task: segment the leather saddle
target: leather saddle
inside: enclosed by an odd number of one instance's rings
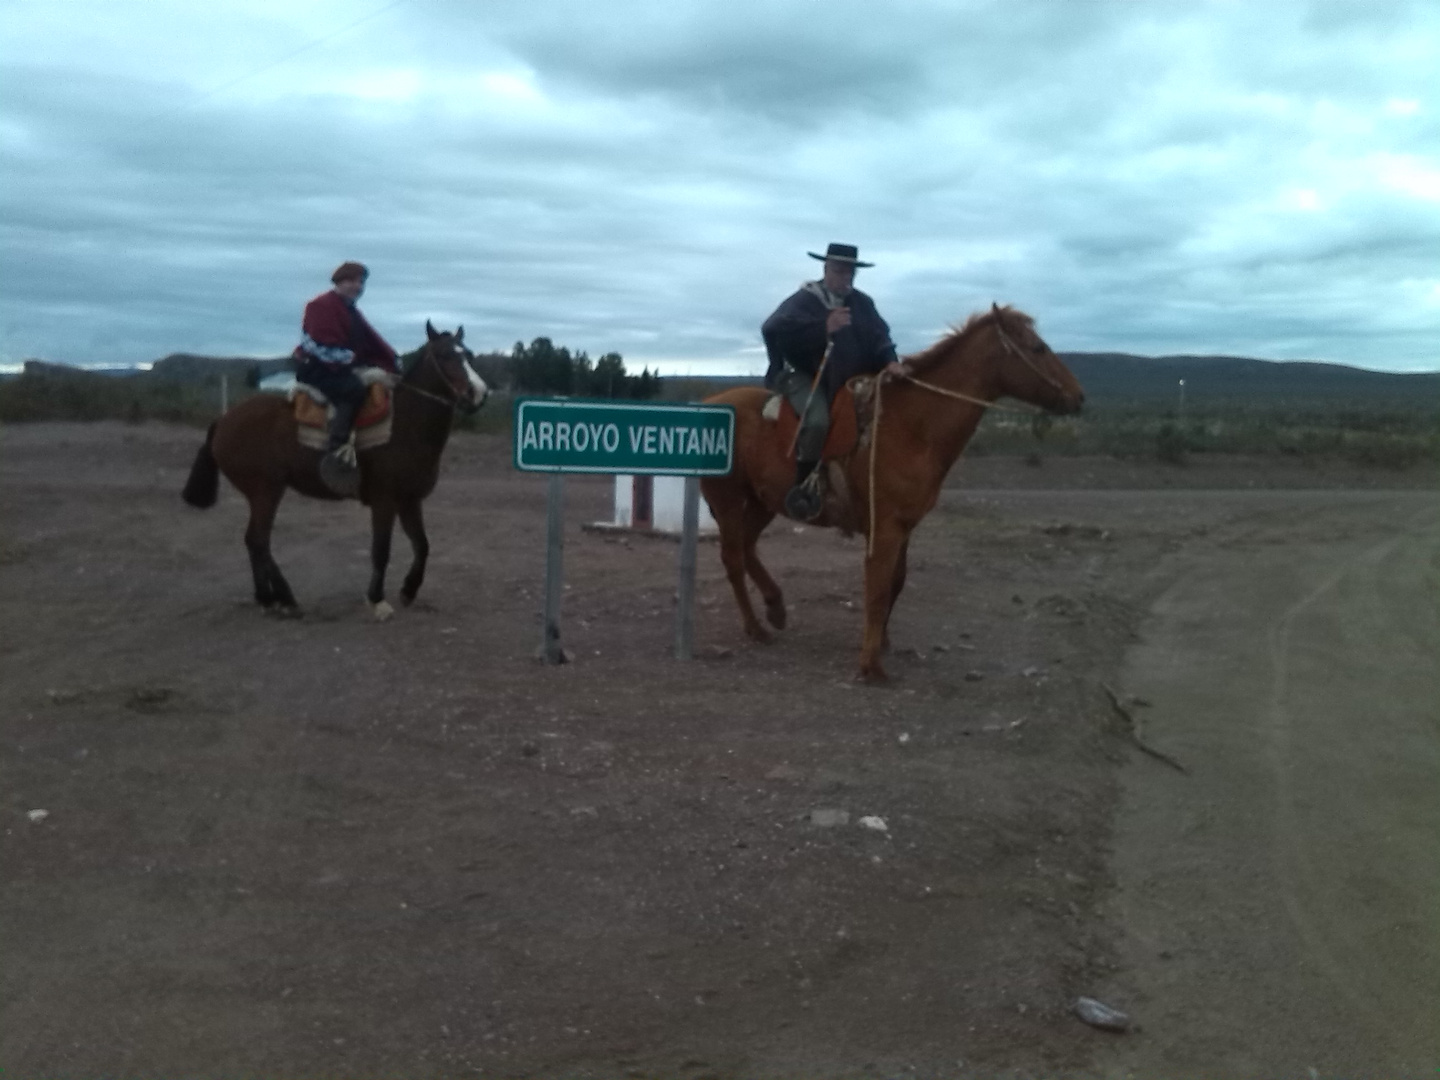
[[[303,427],[326,429],[332,408],[327,398],[318,388],[297,381],[291,393],[294,414],[297,424]],[[391,391],[384,380],[369,381],[368,394],[356,420],[354,429],[358,432],[385,422],[390,418],[391,406]]]
[[[848,458],[857,448],[871,415],[873,376],[856,376],[840,389],[831,403],[829,429],[822,453],[822,462],[828,462]],[[799,417],[791,403],[782,395],[774,394],[767,402],[762,413],[763,418],[773,422],[772,435],[782,456],[792,460],[796,433],[799,426]]]

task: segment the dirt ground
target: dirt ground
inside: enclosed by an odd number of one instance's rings
[[[857,686],[861,541],[777,521],[760,546],[790,604],[791,626],[768,648],[744,640],[713,543],[700,547],[696,661],[672,660],[678,545],[581,530],[611,513],[608,480],[568,479],[564,640],[574,664],[539,666],[546,480],[513,472],[505,439],[456,437],[426,512],[433,554],[419,602],[382,625],[364,607],[369,529],[363,509],[291,499],[281,509],[274,551],[306,612],[301,620],[267,618],[252,603],[241,499],[226,487],[215,510],[191,510],[178,497],[201,433],[179,427],[43,424],[0,429],[0,1068],[6,1076],[811,1077],[1433,1074],[1437,1053],[1424,1002],[1440,1000],[1434,910],[1440,725],[1433,692],[1440,509],[1432,478],[1230,460],[1171,467],[1078,459],[968,458],[911,547],[910,584],[895,613],[891,687]],[[1137,1026],[1124,1036],[1089,1029],[1070,1010],[1082,993],[1130,1011]],[[1116,688],[1148,740],[1191,768],[1184,776],[1135,750],[1104,686]],[[1357,737],[1355,703],[1324,689],[1371,678],[1363,720],[1385,740]],[[1346,633],[1345,597],[1367,609],[1374,635]],[[398,536],[389,581],[393,600],[410,553]],[[1290,691],[1304,669],[1312,693],[1301,712]],[[1307,621],[1334,600],[1326,632]],[[1342,889],[1325,860],[1353,868]]]

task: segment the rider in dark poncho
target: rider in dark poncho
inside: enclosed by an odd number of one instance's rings
[[[806,483],[819,463],[829,427],[831,401],[851,377],[900,368],[888,327],[868,295],[853,288],[855,269],[874,265],[859,261],[857,247],[832,242],[823,256],[809,251],[809,256],[825,262],[821,280],[808,282],[785,300],[763,324],[762,332],[769,359],[766,386],[786,396],[800,417],[801,427],[796,449],[796,480],[784,503],[787,516],[800,520],[813,520],[822,508],[822,497],[815,485]],[[824,361],[824,370],[817,385],[815,377]]]

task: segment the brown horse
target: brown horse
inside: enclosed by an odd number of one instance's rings
[[[865,627],[859,675],[875,682],[887,678],[880,658],[888,645],[888,619],[905,582],[908,544],[912,531],[935,505],[944,479],[971,438],[989,403],[1005,395],[1061,415],[1079,411],[1084,397],[1080,384],[1036,332],[1031,318],[1015,309],[993,306],[923,352],[906,359],[912,379],[886,378],[881,386],[880,418],[869,438],[876,439],[873,486],[874,513],[870,504],[872,458],[867,442],[838,463],[852,497],[854,517],[847,523],[822,516],[815,525],[852,525],[868,537],[865,565]],[[735,406],[735,466],[729,476],[702,479],[701,488],[719,527],[722,559],[748,635],[764,643],[772,637],[757,619],[744,582],[747,572],[760,590],[771,626],[783,629],[787,617],[781,590],[758,559],[756,544],[761,532],[782,509],[785,495],[794,480],[794,463],[761,411],[770,395],[760,388],[742,388],[716,395],[707,401]]]
[[[360,500],[371,508],[372,524],[372,575],[366,597],[378,619],[388,618],[394,611],[384,599],[384,580],[396,516],[411,542],[414,557],[401,589],[402,604],[413,602],[423,580],[429,547],[420,505],[437,483],[440,457],[448,439],[455,409],[474,413],[484,402],[489,392],[472,365],[473,356],[463,344],[463,326],[453,334],[436,332],[427,320],[427,343],[392,392],[392,433],[388,443],[359,452]],[[244,540],[252,567],[256,601],[268,610],[298,615],[294,595],[270,553],[270,536],[278,508],[287,486],[314,498],[338,500],[319,475],[321,451],[300,446],[292,403],[273,394],[258,394],[240,403],[211,425],[181,496],[188,504],[205,509],[215,504],[221,471],[248,500],[251,512]]]

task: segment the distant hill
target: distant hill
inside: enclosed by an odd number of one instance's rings
[[[0,373],[0,378],[14,378],[20,375],[59,377],[99,375],[118,377],[152,377],[171,382],[217,385],[222,375],[227,376],[234,385],[243,385],[253,370],[260,379],[277,372],[292,370],[291,358],[211,357],[179,352],[155,361],[149,369],[132,366],[104,366],[84,367],[35,359],[24,360],[21,371]]]
[[[1060,353],[1061,358],[1084,386],[1089,404],[1177,404],[1183,378],[1185,401],[1199,406],[1210,402],[1232,404],[1247,402],[1268,406],[1339,403],[1351,398],[1371,405],[1381,403],[1440,408],[1440,372],[1404,373],[1375,372],[1341,365],[1313,362],[1278,362],[1235,357],[1186,355],[1147,357],[1116,353]]]
[[[34,359],[28,359],[23,362],[23,372],[17,373],[33,377],[45,376],[62,378],[80,376],[125,376],[134,374],[136,369],[119,367],[82,368]]]
[[[1341,365],[1311,362],[1279,362],[1236,357],[1184,355],[1149,357],[1118,353],[1060,353],[1061,358],[1085,388],[1088,406],[1172,407],[1179,403],[1179,380],[1184,379],[1185,404],[1197,407],[1223,403],[1228,407],[1250,403],[1263,407],[1333,406],[1346,401],[1440,409],[1440,372],[1409,374],[1375,372]],[[693,377],[664,377],[660,396],[674,400],[694,400],[735,387],[762,384],[759,377]]]
[[[185,353],[175,353],[156,361],[151,368],[150,374],[155,377],[172,381],[187,382],[218,382],[222,375],[228,376],[232,382],[243,383],[253,372],[257,372],[257,378],[264,378],[280,371],[291,370],[291,357],[260,359],[249,357],[219,358]]]

